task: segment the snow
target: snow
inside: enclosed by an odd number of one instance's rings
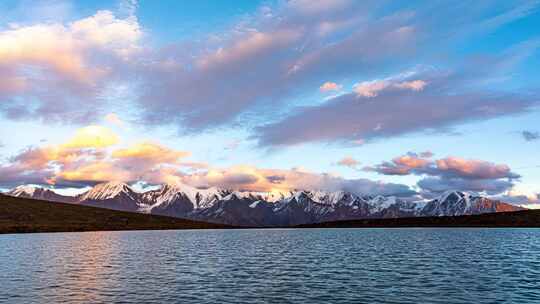
[[[249,205],[250,208],[256,208],[261,201],[259,200],[256,201]]]
[[[7,193],[10,195],[13,196],[23,196],[21,195],[33,196],[37,189],[37,187],[29,185],[20,185],[22,186],[18,186]]]
[[[95,186],[81,196],[80,200],[104,200],[111,199],[117,196],[121,193],[125,193],[129,195],[134,192],[127,184],[119,182],[109,182],[105,183],[102,183]]]
[[[428,203],[430,206],[429,211],[430,215],[457,215],[466,214],[474,211],[477,205],[479,197],[466,192],[454,191],[446,191],[434,200],[412,202],[399,199],[393,196],[361,196],[343,191],[300,190],[287,192],[281,192],[231,191],[214,187],[206,189],[201,189],[181,183],[163,185],[158,189],[148,191],[141,193],[132,190],[127,184],[119,182],[110,182],[97,185],[77,198],[81,201],[88,200],[96,201],[114,199],[120,195],[132,200],[137,204],[140,212],[151,213],[153,208],[164,207],[181,201],[184,205],[187,199],[193,206],[193,210],[203,210],[214,206],[217,202],[225,200],[242,199],[249,200],[249,208],[256,208],[262,203],[273,203],[274,213],[289,209],[291,203],[298,202],[304,212],[321,217],[336,210],[363,210],[363,205],[368,204],[368,213],[374,214],[390,208],[396,208],[404,212],[408,212],[418,215],[424,215],[423,211]],[[42,195],[44,189],[31,185],[25,185],[14,188],[7,195],[31,197]],[[540,204],[528,204],[521,207],[540,209]],[[452,194],[458,198],[457,203],[448,204]],[[226,211],[219,209],[218,213]]]
[[[471,196],[469,193],[452,190],[447,190],[449,191],[446,191],[440,196],[438,200],[439,202],[443,202],[447,200],[451,195],[455,195],[459,197],[459,201],[464,201],[466,205],[466,209],[470,209],[471,207],[472,199],[471,201]]]
[[[318,190],[320,191],[308,191],[307,193],[310,198],[314,201],[318,203],[331,205],[335,205],[345,196],[345,192],[343,191],[328,192]]]
[[[222,194],[224,191],[214,187],[206,189],[199,189],[189,185],[181,183],[174,184],[165,184],[159,189],[159,193],[155,201],[150,208],[152,208],[172,203],[183,196],[190,201],[195,209],[202,209],[210,207],[217,201],[224,198]]]
[[[384,210],[395,204],[396,204],[396,197],[390,196],[391,197],[386,197],[379,195],[376,196],[367,202],[374,210],[374,212],[379,212]]]

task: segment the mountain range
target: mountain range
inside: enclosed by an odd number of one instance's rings
[[[63,196],[49,189],[25,185],[17,187],[5,194],[11,196],[85,205],[110,209],[170,216],[195,220],[241,226],[286,226],[343,220],[435,216],[454,216],[525,210],[525,208],[460,191],[447,191],[438,197],[428,201],[412,202],[389,196],[359,195],[343,191],[313,191],[301,190],[284,193],[235,191],[216,188],[200,189],[181,184],[166,184],[157,189],[139,193],[125,183],[109,182],[98,184],[86,192],[76,196]]]

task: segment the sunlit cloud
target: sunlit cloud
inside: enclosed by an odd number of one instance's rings
[[[422,80],[415,80],[399,82],[395,82],[391,80],[374,80],[376,81],[362,82],[354,86],[354,90],[359,96],[366,97],[373,97],[377,96],[380,92],[384,90],[395,89],[399,89],[416,91],[420,91],[428,84]]]
[[[297,189],[314,189],[335,191],[342,190],[389,195],[410,196],[416,194],[409,186],[365,179],[348,179],[335,174],[311,172],[302,168],[282,169],[261,168],[249,165],[238,165],[225,168],[216,167],[205,163],[189,161],[185,159],[191,155],[188,151],[180,151],[152,142],[144,142],[132,144],[125,147],[118,147],[118,138],[105,128],[93,126],[79,129],[73,138],[63,144],[28,148],[10,159],[8,163],[0,167],[0,185],[7,186],[30,182],[34,184],[47,184],[59,187],[86,186],[102,182],[115,181],[130,183],[142,182],[148,184],[175,183],[183,183],[202,188],[215,187],[237,190],[288,192]],[[351,158],[343,160],[339,163],[355,168],[359,163]]]
[[[126,65],[127,61],[140,50],[139,42],[142,36],[142,31],[135,19],[120,19],[115,17],[112,12],[103,10],[97,12],[92,16],[74,21],[68,24],[56,23],[47,23],[7,28],[0,31],[0,75],[3,79],[0,85],[0,97],[10,100],[10,104],[0,105],[0,110],[10,118],[23,119],[28,118],[67,122],[76,122],[89,121],[98,113],[101,102],[97,96],[108,84],[106,80],[111,80],[118,76],[116,69],[121,65]]]
[[[326,92],[337,91],[341,90],[342,86],[334,82],[326,82],[322,84],[319,89],[322,92]]]
[[[100,126],[95,125],[82,128],[76,131],[75,135],[63,145],[68,148],[99,148],[108,147],[117,144],[119,141],[119,137],[113,132],[110,129]]]
[[[422,189],[429,192],[441,192],[451,189],[458,189],[479,192],[485,192],[491,194],[499,194],[509,190],[514,186],[514,180],[519,179],[521,176],[513,172],[507,164],[497,164],[483,160],[469,159],[453,156],[437,159],[432,159],[433,153],[428,151],[419,154],[411,152],[374,166],[363,167],[365,171],[370,171],[385,175],[394,175],[398,176],[413,175],[424,177],[418,181],[418,186]]]
[[[190,155],[190,153],[185,151],[177,151],[161,145],[156,143],[148,142],[144,142],[142,143],[138,143],[124,149],[117,149],[112,152],[112,157],[120,159],[130,159],[140,161],[148,161],[154,163],[168,163],[173,164],[177,163],[180,159],[186,157]]]
[[[352,169],[357,169],[358,167],[361,163],[357,160],[350,156],[346,156],[338,161],[336,164],[340,166],[348,167]]]
[[[242,165],[247,152],[289,153],[289,146],[312,144],[317,153],[328,144],[352,149],[371,148],[395,138],[444,132],[466,124],[533,112],[539,104],[537,84],[531,80],[520,83],[518,90],[511,80],[521,72],[520,65],[537,53],[540,45],[538,38],[517,33],[515,38],[494,48],[461,48],[484,35],[538,12],[538,2],[528,2],[499,5],[494,9],[484,5],[470,5],[465,15],[462,4],[452,3],[413,6],[372,1],[329,0],[314,1],[296,0],[265,4],[252,12],[226,22],[227,26],[202,35],[198,32],[184,36],[164,35],[155,27],[146,28],[137,16],[138,1],[122,0],[117,3],[118,11],[105,10],[77,12],[72,4],[31,7],[33,19],[5,24],[0,30],[0,114],[3,121],[16,124],[22,121],[77,129],[72,137],[58,144],[41,143],[13,152],[28,143],[21,138],[20,146],[2,148],[13,155],[0,164],[0,184],[45,183],[62,187],[68,185],[88,185],[109,180],[146,183],[183,182],[202,187],[214,186],[262,191],[300,188],[349,189],[401,194],[414,192],[406,185],[348,178],[322,172],[310,172],[299,168],[285,169],[266,168],[267,160],[259,157],[260,165]],[[322,163],[356,170],[338,170],[347,174],[379,174],[385,180],[402,179],[414,184],[408,176],[417,179],[416,190],[434,193],[453,187],[533,199],[534,193],[523,194],[514,189],[519,176],[508,165],[452,156],[435,159],[431,152],[411,153],[386,161],[339,156],[358,154],[346,149]],[[202,149],[200,138],[194,138],[194,145],[176,150],[177,143],[190,142],[186,135],[204,137],[207,132],[220,138]],[[132,139],[145,132],[157,132],[152,141],[122,139],[112,131],[125,131],[128,126]],[[519,132],[530,148],[540,136],[537,131],[532,129]],[[293,155],[282,162],[288,165],[291,159],[303,162],[303,158]],[[202,158],[209,156],[223,163],[208,163]],[[206,150],[216,150],[231,157],[220,157]],[[51,143],[56,142],[56,134],[46,135]],[[363,169],[364,162],[378,163]],[[179,140],[166,147],[172,138]]]
[[[425,81],[421,80],[411,80],[413,81],[408,81],[397,83],[395,85],[396,88],[403,89],[407,89],[415,91],[420,91],[424,89],[424,88],[427,84]]]
[[[359,83],[351,92],[341,94],[322,103],[311,106],[303,106],[292,110],[286,118],[256,127],[253,138],[258,140],[260,146],[289,146],[314,142],[335,142],[355,140],[359,138],[368,141],[385,138],[396,137],[416,132],[424,132],[428,130],[439,130],[472,121],[491,119],[530,111],[538,104],[538,100],[532,96],[522,96],[518,94],[499,92],[489,90],[456,92],[454,87],[462,81],[450,72],[426,71],[422,82],[415,78],[417,73],[411,75]],[[475,81],[470,79],[471,84]]]
[[[257,168],[253,166],[235,166],[223,169],[219,169],[215,168],[210,170],[193,174],[183,176],[180,180],[185,183],[198,187],[202,187],[206,188],[215,186],[232,189],[271,192],[285,192],[295,190],[315,190],[338,191],[349,191],[354,193],[363,194],[368,193],[386,195],[393,195],[405,197],[416,195],[415,191],[411,190],[408,186],[400,184],[387,183],[365,179],[347,179],[338,175],[326,173],[318,173],[307,171],[301,168],[283,169],[273,169]]]

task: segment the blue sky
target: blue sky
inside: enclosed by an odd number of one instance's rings
[[[24,183],[35,183],[59,189],[85,187],[108,180],[145,183],[182,182],[202,187],[217,186],[260,191],[283,191],[293,188],[318,188],[334,190],[370,191],[416,198],[428,198],[446,189],[456,188],[494,196],[514,202],[537,202],[540,191],[539,121],[540,9],[539,1],[477,1],[473,3],[414,1],[196,1],[50,1],[3,1],[0,6],[0,75],[6,80],[0,87],[0,188],[5,189]]]

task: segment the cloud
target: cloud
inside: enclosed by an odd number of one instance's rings
[[[434,156],[434,153],[430,151],[426,151],[419,153],[419,156],[423,158],[430,158]]]
[[[119,137],[113,132],[109,129],[101,126],[94,125],[92,126],[85,127],[76,131],[75,136],[73,137],[64,144],[65,147],[70,148],[101,148],[111,146],[117,144],[119,141]]]
[[[128,17],[132,18],[136,18],[136,12],[138,8],[139,4],[138,5],[138,0],[120,0],[119,3],[119,10]]]
[[[203,188],[216,187],[238,190],[267,191],[279,191],[283,192],[299,189],[315,189],[333,191],[344,190],[362,194],[396,195],[402,197],[409,197],[417,193],[406,185],[363,179],[348,179],[334,174],[310,172],[300,168],[283,169],[260,168],[253,166],[243,165],[221,168],[201,163],[185,161],[191,153],[174,149],[152,142],[142,142],[119,148],[117,144],[105,145],[92,140],[87,140],[86,131],[79,131],[75,134],[85,134],[82,138],[75,135],[76,141],[70,140],[63,144],[38,147],[30,147],[20,152],[0,165],[0,187],[11,187],[27,183],[60,187],[80,187],[108,181],[120,181],[129,183],[142,182],[149,184],[171,183],[180,182]],[[349,159],[345,163],[352,165]]]
[[[337,91],[341,90],[342,86],[334,82],[325,82],[319,88],[321,92],[326,92]]]
[[[55,174],[52,180],[54,180],[53,184],[60,186],[63,184],[71,185],[72,184],[91,185],[97,183],[109,181],[116,181],[123,182],[130,181],[132,178],[133,171],[117,166],[114,163],[106,161],[94,161],[92,162],[87,162],[73,168],[67,168]]]
[[[125,148],[118,148],[104,154],[100,157],[74,164],[70,164],[62,167],[55,176],[56,183],[75,183],[90,184],[108,181],[119,181],[131,183],[141,181],[148,183],[160,183],[167,182],[174,178],[180,172],[181,168],[188,167],[192,169],[203,168],[200,164],[182,162],[182,160],[191,154],[188,152],[175,150],[156,143],[146,142],[141,142],[129,146]]]
[[[369,82],[363,82],[356,85],[355,84],[354,90],[359,96],[368,97],[373,97],[377,96],[379,91],[386,89],[389,85],[386,81],[371,81]]]
[[[47,179],[52,173],[46,170],[36,171],[21,171],[21,169],[14,165],[0,165],[0,185],[3,187],[10,188],[15,187],[22,184],[47,184]]]
[[[441,193],[448,190],[454,190],[471,191],[481,193],[485,193],[491,195],[503,193],[513,187],[514,183],[508,180],[494,179],[473,179],[453,178],[431,177],[420,179],[417,184],[422,190],[434,193]]]
[[[346,9],[350,7],[352,1],[348,0],[323,0],[319,1],[301,0],[293,0],[288,3],[288,8],[300,13],[308,15],[314,15],[334,12]]]
[[[416,91],[421,91],[427,84],[427,82],[420,80],[415,80],[399,82],[395,82],[394,80],[388,79],[386,80],[379,80],[364,82],[355,85],[354,90],[359,96],[366,97],[374,97],[378,95],[380,91],[392,89],[398,89]]]
[[[384,162],[380,164],[373,167],[364,167],[364,171],[372,171],[376,172],[380,174],[389,175],[408,175],[414,172],[421,172],[431,164],[431,160],[426,158],[432,157],[424,152],[420,155],[410,152],[405,155],[394,158],[391,162]]]
[[[530,131],[525,130],[521,132],[521,134],[526,141],[534,141],[540,139],[540,132]]]
[[[506,202],[523,205],[530,205],[525,207],[531,207],[532,205],[535,209],[539,209],[538,207],[540,203],[540,192],[534,190],[526,187],[526,186],[517,185],[512,188],[506,193],[502,195],[497,196],[496,198]]]
[[[185,161],[190,152],[173,149],[154,142],[143,142],[123,147],[118,147],[118,141],[103,140],[102,135],[111,132],[94,126],[89,133],[88,127],[77,131],[75,136],[63,144],[27,148],[0,165],[0,186],[9,187],[25,183],[54,185],[58,187],[84,186],[106,181],[141,182],[152,184],[181,182],[204,188],[213,186],[238,190],[265,191],[278,191],[283,192],[300,189],[335,191],[343,190],[361,194],[376,194],[409,197],[416,196],[417,192],[407,185],[362,179],[348,179],[335,174],[311,172],[300,168],[284,169],[259,168],[254,166],[240,165],[224,168],[215,167],[207,164]],[[513,188],[515,179],[520,178],[508,166],[480,160],[470,160],[452,156],[439,159],[432,159],[433,153],[427,151],[418,154],[411,152],[375,166],[363,169],[386,175],[402,175],[409,174],[423,177],[417,184],[425,197],[450,189],[465,190],[486,193],[490,195],[498,195]],[[345,157],[336,164],[357,169],[360,163],[352,157]]]
[[[113,158],[128,160],[133,160],[139,162],[163,163],[176,164],[181,158],[185,158],[191,154],[185,151],[180,151],[174,150],[156,143],[146,142],[135,144],[127,148],[114,150],[112,153]]]
[[[104,118],[107,122],[117,126],[119,127],[123,127],[125,126],[125,122],[115,113],[108,113]]]
[[[338,161],[336,164],[340,166],[348,167],[352,169],[357,169],[357,168],[360,164],[360,162],[353,158],[349,156],[347,156]]]
[[[336,191],[344,190],[359,194],[388,195],[394,195],[402,197],[409,197],[416,194],[410,187],[401,184],[387,183],[365,179],[346,179],[339,176],[326,173],[315,173],[296,168],[287,170],[283,169],[270,169],[258,168],[251,166],[234,166],[229,168],[221,169],[214,168],[207,171],[182,176],[179,180],[183,182],[194,186],[203,188],[215,186],[240,190],[263,191],[273,191],[284,192],[298,189]]]
[[[226,143],[226,144],[224,148],[226,150],[235,150],[240,146],[241,142],[241,140],[239,139],[233,139]]]
[[[530,110],[539,102],[533,97],[506,93],[477,90],[463,90],[457,91],[451,86],[456,86],[458,81],[453,74],[426,71],[422,72],[426,83],[431,83],[420,90],[410,89],[410,85],[405,89],[396,89],[394,84],[412,84],[411,76],[399,81],[386,80],[361,83],[354,88],[355,92],[342,94],[318,105],[298,107],[282,120],[272,122],[255,128],[253,138],[257,140],[260,146],[287,146],[313,142],[338,142],[349,141],[361,138],[366,141],[377,139],[395,137],[416,132],[431,130],[441,130],[456,125],[472,121],[488,119],[522,113]]]
[[[379,77],[384,73],[392,73],[393,67],[414,66],[423,61],[437,67],[450,52],[445,50],[466,38],[466,33],[483,33],[533,13],[537,4],[503,6],[494,14],[485,6],[471,6],[464,17],[462,5],[452,4],[443,7],[423,6],[412,11],[404,5],[387,5],[378,1],[289,1],[262,7],[254,14],[246,16],[226,30],[161,47],[143,46],[144,37],[153,35],[141,27],[136,17],[137,1],[120,1],[120,15],[107,11],[98,11],[93,15],[67,23],[52,22],[13,26],[0,30],[0,76],[3,80],[0,86],[0,112],[9,119],[38,119],[51,122],[91,124],[110,111],[110,91],[120,84],[129,86],[135,100],[132,105],[140,111],[141,123],[148,125],[171,125],[182,131],[191,132],[239,124],[249,129],[262,123],[273,122],[269,125],[280,127],[277,117],[294,116],[307,109],[294,109],[295,103],[307,104],[300,98],[306,89],[321,86],[321,79],[384,79],[374,83],[361,81],[357,87],[361,96],[367,96],[374,101],[382,95],[431,92],[432,100],[439,100],[431,79],[415,78],[387,80]],[[487,98],[490,92],[467,94],[456,86],[458,93],[455,97]],[[329,112],[342,110],[343,98],[330,98],[325,105],[336,100],[337,109],[328,109]],[[390,125],[382,120],[369,126],[371,130],[380,123],[382,137]],[[315,140],[343,140],[344,134],[338,135]],[[451,122],[443,120],[443,124],[456,123],[479,116],[473,115]],[[427,93],[420,96],[423,108],[431,106],[425,100]],[[442,55],[437,57],[427,55],[435,53]],[[414,130],[432,126],[427,124]],[[353,99],[354,91],[348,98]]]
[[[287,101],[301,93],[303,89],[320,85],[320,77],[329,77],[361,72],[389,59],[390,54],[397,58],[413,46],[413,31],[406,16],[397,16],[374,18],[369,22],[369,26],[355,27],[374,4],[344,1],[339,7],[354,9],[350,11],[337,9],[336,3],[300,4],[295,2],[279,6],[275,9],[268,8],[228,31],[215,35],[199,43],[172,46],[152,53],[151,63],[140,67],[140,73],[144,80],[144,93],[138,101],[143,108],[144,123],[155,124],[168,123],[179,126],[182,131],[198,131],[219,126],[234,124],[243,113],[255,111],[263,121],[269,109],[279,111]],[[333,26],[332,34],[319,35],[321,26],[338,23],[344,26]],[[317,8],[307,10],[315,13],[306,13],[305,7]]]
[[[0,186],[10,187],[22,184],[55,184],[58,172],[65,169],[78,166],[103,158],[104,154],[101,151],[94,149],[70,148],[62,145],[57,146],[31,147],[23,150],[16,155],[8,159],[8,161],[0,165]],[[102,173],[106,174],[106,170]]]
[[[365,171],[371,171],[386,175],[415,175],[424,177],[417,184],[422,190],[428,192],[441,192],[452,189],[480,192],[484,192],[490,194],[499,194],[511,189],[514,185],[514,180],[520,178],[519,175],[511,171],[510,167],[504,164],[497,164],[482,160],[468,159],[453,156],[432,160],[433,154],[429,151],[418,154],[411,152],[374,166],[364,168]]]
[[[518,174],[512,172],[508,165],[502,164],[495,164],[484,160],[466,159],[460,157],[450,156],[445,158],[433,160],[431,158],[433,154],[430,152],[416,153],[410,152],[402,156],[397,157],[388,162],[382,162],[381,164],[371,167],[366,167],[365,171],[372,171],[386,175],[406,175],[410,174],[423,175],[430,175],[462,178],[467,179],[479,179],[520,178]]]
[[[188,157],[190,153],[169,148],[156,143],[148,142],[137,143],[126,147],[118,147],[119,140],[118,136],[108,129],[100,126],[89,126],[77,130],[74,136],[62,144],[39,147],[30,147],[21,151],[0,165],[0,175],[4,176],[0,181],[0,186],[11,186],[26,183],[55,185],[59,187],[91,185],[109,180],[131,182],[140,180],[157,183],[166,181],[169,175],[176,174],[182,168],[198,169],[203,168],[202,164],[183,162],[184,158]]]
[[[0,31],[0,76],[3,80],[0,86],[0,112],[12,119],[25,119],[30,118],[64,123],[89,121],[95,117],[102,102],[98,96],[108,84],[118,79],[118,70],[140,50],[139,42],[142,36],[142,31],[135,19],[118,19],[109,11],[98,11],[95,15],[66,24],[56,23],[47,23],[24,26],[15,26]]]
[[[481,160],[470,160],[457,157],[447,157],[447,158],[436,160],[436,169],[440,174],[452,177],[454,176],[469,179],[480,179],[519,178],[519,175],[511,171],[508,165],[502,164],[496,164]]]
[[[414,91],[420,91],[424,89],[424,88],[427,84],[425,81],[421,80],[413,80],[411,81],[407,81],[395,84],[395,87],[399,89],[408,89]]]

